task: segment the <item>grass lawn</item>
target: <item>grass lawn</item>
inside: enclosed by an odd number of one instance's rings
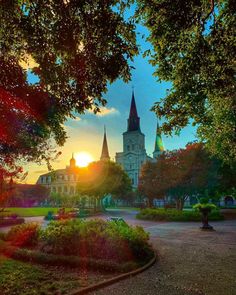
[[[6,208],[5,211],[6,211],[4,214],[7,215],[15,213],[16,214],[22,217],[26,217],[41,216],[46,216],[48,212],[49,211],[53,211],[53,213],[57,213],[59,208],[43,207],[22,208],[16,207],[16,208],[12,207],[13,208]],[[1,216],[2,214],[3,213],[0,213]],[[71,209],[66,209],[69,210]]]
[[[73,289],[87,286],[106,279],[108,275],[103,275],[99,273],[95,273],[82,272],[77,269],[67,269],[60,267],[45,267],[38,265],[34,265],[18,261],[1,256],[0,257],[0,294],[3,295],[54,295],[66,294]]]

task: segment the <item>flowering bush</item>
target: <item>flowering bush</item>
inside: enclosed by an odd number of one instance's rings
[[[5,238],[6,240],[11,242],[11,244],[15,246],[30,247],[34,246],[38,243],[39,231],[39,225],[36,223],[24,223],[24,224],[13,226],[7,234]]]
[[[115,222],[113,221],[107,222],[100,220],[91,220],[87,221],[79,220],[67,220],[65,221],[54,221],[50,223],[46,229],[41,231],[40,234],[41,250],[47,253],[67,255],[77,255],[82,258],[87,257],[98,259],[105,259],[120,262],[135,260],[142,260],[149,259],[152,252],[148,243],[149,235],[140,227],[133,228],[122,222]]]

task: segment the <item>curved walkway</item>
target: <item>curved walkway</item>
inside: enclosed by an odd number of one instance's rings
[[[112,212],[123,217],[131,224],[139,224],[145,227],[146,230],[150,232],[152,243],[157,252],[159,258],[157,263],[152,267],[143,273],[131,278],[90,294],[103,295],[185,295],[236,295],[236,221],[234,220],[219,222],[211,222],[215,229],[213,232],[203,232],[199,230],[199,223],[190,222],[186,223],[181,222],[159,223],[135,220],[133,213],[121,212]]]

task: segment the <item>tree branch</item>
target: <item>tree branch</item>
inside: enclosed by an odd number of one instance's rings
[[[215,1],[214,0],[210,0],[211,2],[211,7],[210,11],[202,21],[203,21],[203,24],[205,22],[214,11],[215,5]]]

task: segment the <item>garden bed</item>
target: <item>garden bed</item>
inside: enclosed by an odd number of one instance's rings
[[[95,271],[108,272],[119,273],[128,272],[143,266],[145,264],[131,261],[122,264],[108,260],[85,258],[81,258],[77,256],[55,255],[51,254],[47,254],[43,252],[35,250],[31,250],[26,248],[20,248],[11,246],[10,244],[5,242],[0,242],[0,254],[12,259],[30,263],[50,266],[63,267],[83,269],[87,271]]]
[[[29,223],[20,225],[13,227],[8,233],[0,235],[0,256],[5,257],[6,265],[6,272],[0,271],[0,294],[65,294],[72,289],[78,290],[85,287],[100,283],[120,274],[124,274],[131,271],[138,269],[146,264],[154,257],[154,253],[148,242],[149,238],[148,234],[140,227],[131,227],[124,222],[115,221],[89,220],[77,220],[52,221],[46,229],[41,229],[37,223]],[[22,268],[19,282],[17,281],[18,289],[9,281],[16,276],[17,271],[11,275],[8,266],[16,270],[19,266],[21,270]],[[66,276],[72,274],[67,282],[66,277],[61,277],[59,285],[51,279],[60,276],[58,269],[61,274],[66,273]],[[34,284],[38,286],[38,280],[45,281],[47,276],[44,276],[44,271],[48,272],[48,279],[45,285],[35,289]],[[80,281],[85,280],[83,276],[86,276],[86,284],[81,284]],[[30,267],[35,274],[34,276],[29,273]],[[78,272],[77,282],[73,279]],[[95,272],[96,274],[96,280],[92,280]],[[8,290],[3,288],[9,284]],[[24,281],[20,279],[26,275]],[[49,280],[52,283],[50,288]],[[12,265],[16,265],[15,269]],[[27,292],[24,292],[26,287]]]
[[[136,215],[137,220],[138,219],[146,220],[159,221],[201,221],[201,215],[198,211],[192,210],[185,211],[185,210],[182,211],[174,209],[167,209],[147,208],[142,210]],[[223,220],[224,216],[221,214],[219,210],[213,210],[209,215],[209,219],[210,221],[214,221]]]
[[[112,270],[120,272],[124,272],[132,270],[143,265],[153,257],[153,252],[151,247],[148,242],[150,236],[140,227],[131,227],[124,222],[114,221],[107,222],[100,220],[77,220],[72,220],[52,221],[46,229],[41,229],[37,223],[30,223],[19,225],[14,227],[6,234],[1,236],[2,240],[2,248],[1,252],[10,257],[20,260],[52,265],[69,265],[72,267],[77,267],[83,265],[93,268],[105,270]]]

